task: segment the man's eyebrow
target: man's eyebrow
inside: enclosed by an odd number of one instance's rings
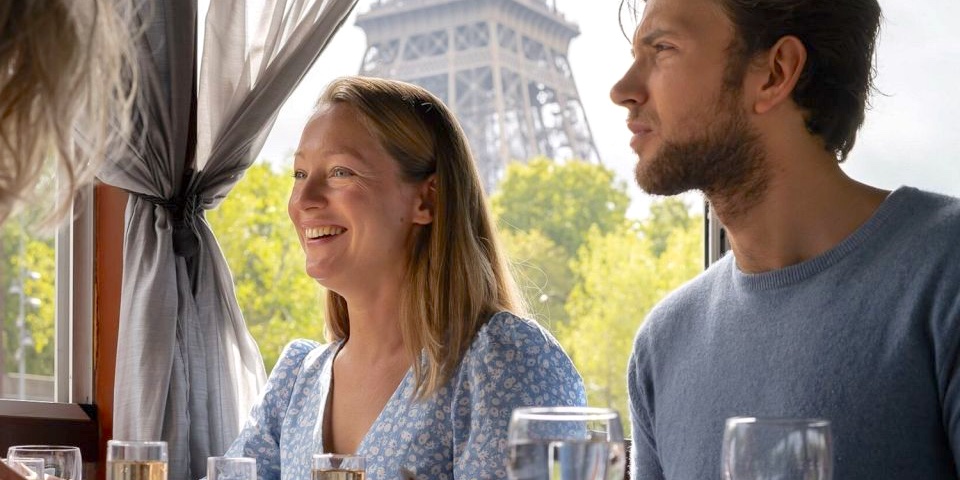
[[[677,31],[660,28],[658,28],[650,32],[645,35],[640,39],[640,43],[645,46],[650,46],[658,39],[663,36],[668,35],[676,34]]]

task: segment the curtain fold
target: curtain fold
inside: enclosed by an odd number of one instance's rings
[[[127,150],[110,159],[99,179],[131,192],[126,211],[123,278],[114,405],[114,438],[132,440],[166,440],[169,444],[169,478],[199,478],[205,474],[206,456],[222,454],[235,437],[265,378],[262,360],[238,307],[230,270],[202,213],[218,205],[257,157],[280,107],[351,12],[357,0],[269,0],[250,2],[262,6],[255,35],[248,35],[247,2],[212,0],[204,22],[202,53],[197,50],[197,0],[149,0],[142,10],[143,28],[138,127],[140,135]]]

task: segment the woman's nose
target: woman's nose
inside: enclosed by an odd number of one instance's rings
[[[290,209],[306,210],[312,208],[318,208],[327,204],[327,193],[324,179],[314,180],[308,177],[296,181],[292,190],[288,205]]]

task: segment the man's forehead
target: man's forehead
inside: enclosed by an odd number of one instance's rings
[[[645,37],[655,32],[668,32],[677,34],[694,36],[719,24],[729,24],[726,14],[719,0],[647,0],[643,6],[643,11],[638,25],[634,32],[634,43],[640,42]]]

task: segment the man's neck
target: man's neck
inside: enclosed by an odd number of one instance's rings
[[[740,270],[749,273],[757,273],[779,269],[817,257],[839,244],[870,218],[889,193],[849,179],[830,156],[817,154],[770,157],[769,181],[758,197],[746,201],[733,195],[715,195],[708,198],[725,227]]]

